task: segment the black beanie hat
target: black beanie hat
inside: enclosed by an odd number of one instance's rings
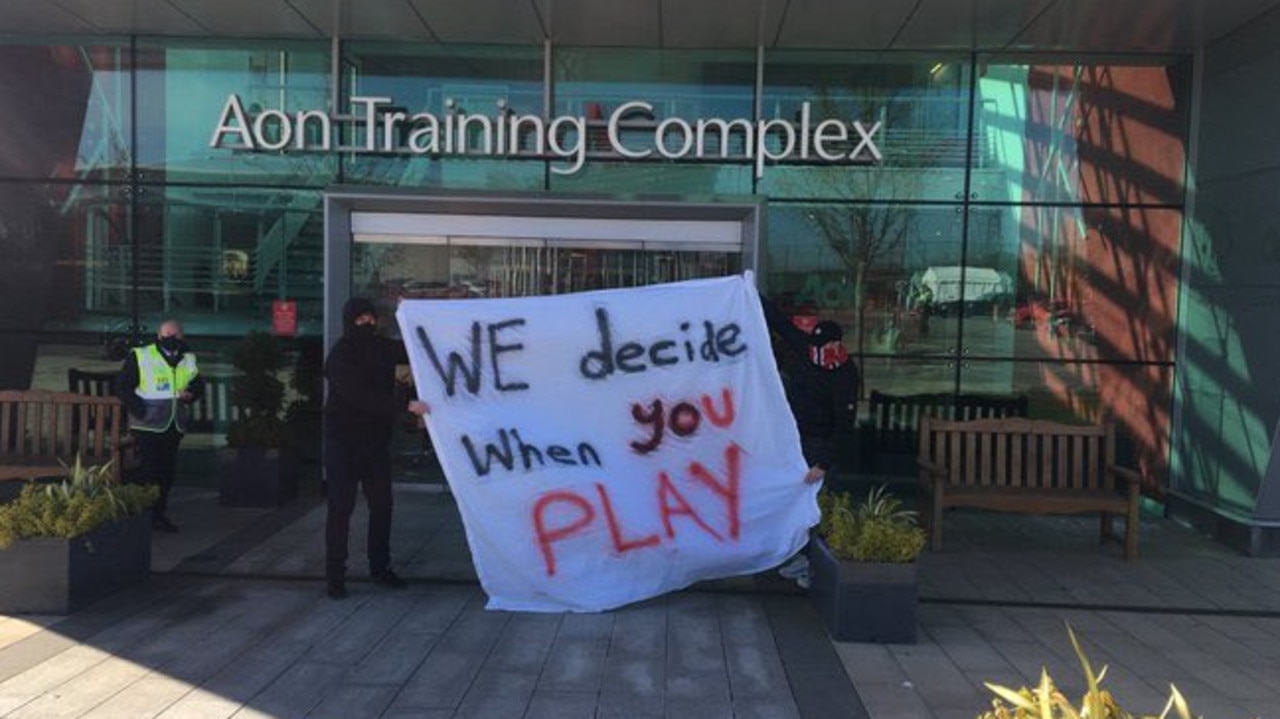
[[[371,301],[365,298],[359,297],[349,299],[345,304],[343,311],[343,324],[344,332],[350,332],[354,327],[355,320],[362,315],[367,314],[373,314],[376,318],[377,314],[377,309]]]

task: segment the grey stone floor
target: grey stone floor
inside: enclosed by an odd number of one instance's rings
[[[680,593],[605,614],[530,614],[485,611],[483,594],[474,586],[417,583],[402,592],[355,583],[352,597],[337,603],[321,596],[317,583],[235,579],[193,579],[161,576],[149,588],[118,595],[67,619],[0,618],[0,716],[17,718],[88,717],[236,718],[295,717],[493,718],[658,717],[709,719],[720,717],[866,717],[835,652],[801,598]]]
[[[312,492],[280,511],[219,509],[209,488],[180,487],[173,508],[185,531],[154,538],[156,577],[149,586],[114,597],[68,618],[0,616],[0,717],[577,717],[918,717],[925,719],[972,717],[991,703],[982,683],[1033,684],[1045,666],[1070,697],[1078,697],[1084,684],[1064,627],[1075,627],[1095,665],[1109,665],[1106,683],[1130,711],[1159,714],[1170,682],[1208,719],[1280,717],[1280,560],[1245,558],[1169,520],[1144,517],[1140,560],[1125,562],[1116,545],[1098,545],[1095,520],[956,513],[946,517],[946,552],[924,554],[919,644],[889,646],[829,643],[801,594],[773,574],[728,580],[607,614],[550,616],[485,612],[450,495],[418,486],[398,489],[394,544],[397,566],[414,581],[406,592],[387,592],[357,581],[351,600],[334,604],[321,596],[323,504]],[[364,509],[358,506],[351,537],[356,576],[363,551]]]

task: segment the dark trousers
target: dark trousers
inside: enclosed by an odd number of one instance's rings
[[[370,574],[377,574],[388,569],[390,564],[390,535],[393,500],[392,496],[390,455],[387,447],[376,443],[364,444],[327,438],[324,462],[328,504],[326,531],[326,575],[329,580],[340,580],[345,577],[350,519],[354,508],[358,484],[362,486],[369,508],[367,549]]]
[[[184,435],[171,425],[165,432],[148,432],[135,430],[133,434],[136,444],[140,465],[138,475],[139,483],[157,485],[160,490],[160,496],[152,510],[158,518],[166,515],[170,491],[173,484],[179,445]]]

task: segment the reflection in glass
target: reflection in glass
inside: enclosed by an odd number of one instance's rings
[[[128,47],[98,42],[92,45],[0,45],[0,118],[4,118],[4,139],[0,159],[0,177],[72,180],[94,178],[118,179],[129,170],[131,113]]]
[[[960,265],[962,218],[954,208],[897,204],[785,204],[772,207],[768,216],[766,288],[783,306],[811,312],[836,321],[844,327],[846,343],[855,354],[939,355],[955,353],[959,321],[945,303],[935,302],[926,277],[933,269]]]
[[[1113,422],[1117,427],[1119,463],[1145,470],[1148,477],[1163,481],[1167,467],[1172,395],[1172,367],[1165,365],[1126,365],[1099,363],[983,361],[966,359],[961,362],[960,392],[1027,397],[1029,417],[1071,424]]]
[[[800,119],[802,102],[811,102],[813,117],[881,124],[874,138],[884,158],[875,166],[844,165],[778,166],[767,168],[759,190],[774,197],[807,198],[833,198],[856,201],[884,199],[917,200],[962,200],[968,142],[969,62],[963,57],[892,55],[845,52],[771,51],[765,55],[763,116]],[[855,135],[848,143],[851,152],[860,139]]]
[[[606,119],[622,102],[645,101],[655,105],[651,120],[672,117],[693,118],[751,118],[754,112],[755,56],[753,52],[637,49],[633,48],[556,48],[553,53],[556,114],[582,114],[590,120]]]
[[[240,335],[250,328],[269,329],[273,299],[296,301],[300,335],[320,331],[323,293],[323,215],[319,191],[238,188],[233,192],[222,188],[169,186],[160,197],[145,193],[139,206],[136,293],[142,315],[180,313],[190,332],[207,335]],[[133,247],[120,247],[120,262],[130,263]]]
[[[618,162],[594,160],[586,163],[581,170],[571,175],[551,174],[549,189],[557,191],[573,191],[597,193],[642,193],[684,197],[705,197],[715,195],[749,195],[752,191],[752,166],[745,164],[694,163],[686,164]]]
[[[632,287],[741,273],[741,256],[736,253],[699,251],[690,249],[655,249],[594,246],[590,243],[532,240],[483,240],[459,237],[432,243],[398,243],[358,242],[353,246],[352,293],[371,298],[385,310],[392,311],[400,299],[457,299],[487,297],[522,297]]]
[[[1182,212],[1174,209],[1134,208],[1130,209],[1024,205],[1005,207],[973,207],[970,212],[969,251],[965,267],[956,269],[955,286],[964,292],[960,309],[965,315],[964,350],[974,356],[1166,362],[1173,361]]]
[[[336,171],[336,157],[323,153],[273,153],[209,147],[210,139],[231,93],[237,94],[250,118],[265,110],[280,110],[291,115],[301,110],[327,110],[330,96],[328,43],[232,41],[149,40],[137,50],[138,136],[137,163],[143,182],[174,181],[223,184],[264,183],[288,186],[322,186],[332,181]]]
[[[343,97],[391,97],[393,105],[381,108],[384,112],[430,113],[440,118],[455,113],[489,117],[543,115],[542,48],[535,46],[432,46],[385,43],[352,43],[344,49]],[[392,155],[352,155],[343,170],[348,181],[371,185],[506,189],[542,189],[545,164],[536,160],[507,159],[494,161],[455,157],[447,159],[407,154]],[[365,140],[358,128],[345,142],[359,144]],[[520,151],[532,152],[534,148],[523,142]],[[412,126],[401,126],[406,138]]]
[[[974,199],[1007,202],[1127,203],[1182,204],[1191,62],[1184,58],[1132,58],[1120,63],[1081,63],[1059,59],[1010,55],[979,59],[976,148],[973,183]]]

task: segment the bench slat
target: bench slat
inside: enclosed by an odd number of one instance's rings
[[[27,435],[26,431],[28,414],[27,405],[25,402],[19,402],[17,408],[16,443],[16,449],[15,454],[20,455],[26,455],[35,453],[28,449]]]
[[[1093,490],[1099,489],[1093,482],[1092,472],[1087,469],[1084,459],[1084,453],[1086,442],[1084,437],[1080,436],[1076,436],[1072,438],[1072,454],[1073,468],[1072,472],[1073,476],[1079,478],[1083,484],[1083,488]]]
[[[985,488],[966,487],[949,490],[946,499],[947,506],[986,509],[1000,511],[1015,511],[1036,514],[1072,514],[1095,511],[1123,513],[1128,505],[1125,497],[1116,493],[1049,490],[1026,491],[1017,494]]]
[[[10,415],[16,408],[9,405],[0,404],[0,456],[6,456],[17,453],[10,448],[14,437],[11,424]]]
[[[950,475],[949,479],[951,486],[960,486],[962,483],[962,465],[961,444],[959,434],[949,433],[944,436],[944,441],[950,442],[950,459],[948,463],[950,471]]]
[[[965,432],[964,437],[965,476],[970,478],[970,483],[977,483],[980,478],[975,474],[977,434],[976,432]]]
[[[1009,438],[1003,435],[993,435],[995,461],[996,463],[995,486],[1006,486],[1008,482],[1007,473],[1007,456],[1006,449]]]
[[[994,477],[994,468],[992,465],[994,458],[991,451],[991,447],[992,433],[981,433],[978,439],[978,471],[983,485],[989,485],[993,483]]]
[[[106,433],[106,427],[107,411],[103,408],[94,413],[93,452],[94,456],[103,456],[103,444]]]
[[[61,456],[65,449],[59,441],[59,432],[64,414],[62,410],[63,405],[57,404],[51,405],[52,412],[50,453],[56,456]]]

